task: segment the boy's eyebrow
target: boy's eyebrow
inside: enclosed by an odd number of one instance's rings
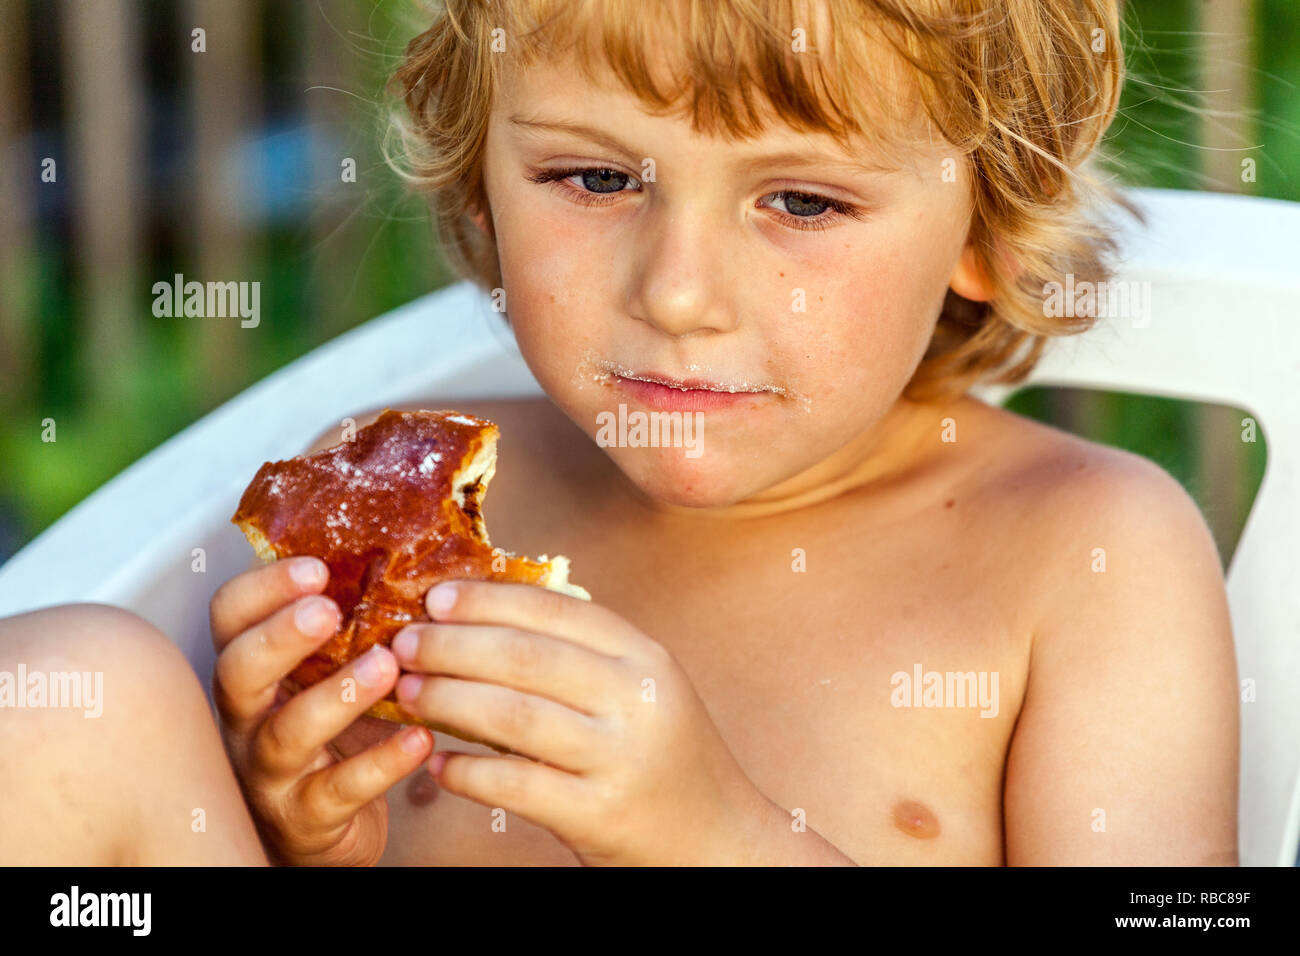
[[[783,151],[774,153],[748,156],[733,162],[733,167],[739,171],[750,171],[770,166],[833,168],[847,173],[877,175],[898,172],[896,167],[864,159],[855,161],[850,159],[801,151]],[[509,118],[514,125],[532,129],[549,130],[577,135],[597,144],[629,156],[636,156],[635,152],[616,138],[595,128],[579,123],[531,119],[516,115]]]
[[[510,117],[510,122],[515,125],[531,129],[548,130],[568,133],[582,137],[610,149],[633,157],[636,153],[616,138],[592,127],[579,123],[530,119],[516,115]]]
[[[864,174],[875,175],[891,173],[900,171],[895,167],[865,159],[858,160],[815,153],[790,151],[752,156],[732,164],[739,170],[749,170],[768,166],[832,168],[852,174]]]

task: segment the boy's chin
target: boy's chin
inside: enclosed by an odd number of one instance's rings
[[[749,489],[737,480],[738,475],[724,468],[720,469],[716,459],[709,468],[686,460],[619,460],[615,461],[642,493],[660,503],[677,506],[703,509],[729,506],[741,501],[750,493]],[[628,450],[618,449],[625,454]]]

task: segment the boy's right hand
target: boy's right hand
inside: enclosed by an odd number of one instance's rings
[[[248,804],[265,841],[281,862],[289,864],[374,865],[387,845],[387,790],[419,766],[432,753],[433,734],[422,726],[410,725],[347,759],[339,759],[325,747],[393,688],[400,673],[394,656],[380,646],[311,687],[290,696],[279,684],[297,665],[336,632],[340,614],[334,602],[320,594],[326,583],[329,569],[316,557],[291,557],[238,575],[219,587],[210,604],[211,631],[217,652],[213,689],[225,743]],[[356,692],[344,695],[344,681],[352,677]]]

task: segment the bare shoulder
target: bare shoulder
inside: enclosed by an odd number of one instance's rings
[[[996,452],[978,480],[985,511],[998,517],[995,527],[1021,600],[1029,602],[1024,619],[1032,624],[1034,654],[1044,651],[1044,642],[1086,641],[1095,649],[1099,642],[1121,636],[1165,634],[1168,641],[1178,640],[1166,625],[1176,620],[1193,619],[1196,627],[1181,631],[1186,640],[1199,639],[1212,655],[1232,648],[1223,569],[1215,541],[1195,501],[1170,473],[1146,457],[1087,440],[993,406],[983,405],[976,416],[981,435]]]
[[[1020,519],[1015,524],[1023,545],[1041,563],[1054,567],[1053,557],[1063,558],[1065,571],[1081,559],[1087,567],[1108,557],[1132,561],[1143,559],[1158,560],[1162,567],[1179,568],[1221,578],[1223,571],[1212,536],[1195,501],[1172,475],[1149,458],[1085,439],[994,406],[978,403],[980,439],[991,447],[996,465],[984,471],[981,486],[990,498],[1002,498]]]
[[[1158,464],[1136,453],[1090,441],[1000,410],[1026,432],[1022,455],[1012,472],[1014,478],[1026,491],[1032,517],[1040,524],[1050,548],[1071,560],[1085,547],[1089,565],[1106,557],[1130,563],[1142,561],[1184,575],[1193,574],[1198,581],[1222,580],[1223,569],[1213,537],[1196,502],[1173,476]]]

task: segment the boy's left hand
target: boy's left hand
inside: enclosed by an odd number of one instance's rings
[[[662,646],[608,608],[532,585],[461,580],[431,588],[426,603],[434,623],[408,626],[391,644],[400,666],[408,672],[398,683],[398,700],[412,713],[492,742],[530,759],[498,755],[435,754],[429,764],[440,785],[452,793],[514,813],[551,831],[586,864],[740,863],[756,829],[775,806],[754,787],[728,749],[682,668]],[[438,604],[449,589],[451,603]]]

